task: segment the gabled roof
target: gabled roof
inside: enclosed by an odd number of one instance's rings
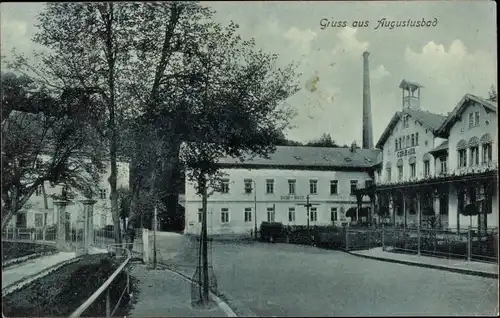
[[[443,151],[448,149],[448,140],[446,140],[438,146],[428,152],[433,153]]]
[[[471,101],[477,103],[481,105],[488,111],[497,112],[497,103],[474,95],[467,93],[460,101],[443,123],[438,130],[438,135],[447,137],[451,129],[455,123],[460,117],[468,106]]]
[[[336,148],[316,147],[294,146],[277,146],[274,153],[269,154],[268,158],[261,157],[245,158],[242,162],[238,158],[226,157],[220,159],[218,163],[222,166],[244,166],[283,167],[298,168],[302,167],[335,168],[350,168],[354,169],[358,168],[363,169],[372,167],[378,163],[380,149],[364,149],[356,148],[354,152],[349,148]]]
[[[420,110],[409,109],[405,109],[401,112],[396,112],[384,131],[375,147],[381,149],[383,145],[393,131],[394,127],[398,122],[401,117],[405,114],[407,114],[415,120],[419,121],[422,125],[429,129],[436,135],[437,131],[445,120],[447,118],[443,115],[437,114],[426,111]]]

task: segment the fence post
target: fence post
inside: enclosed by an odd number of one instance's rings
[[[349,250],[348,243],[348,229],[349,228],[345,227],[345,246],[346,244],[345,248],[347,252]]]
[[[126,271],[127,275],[127,295],[131,296],[130,295],[130,276],[128,270]]]
[[[421,230],[420,223],[417,227],[417,231],[418,245],[418,256],[421,256]]]
[[[382,249],[383,251],[387,250],[385,248],[385,227],[383,223],[382,226]]]
[[[472,243],[471,230],[471,226],[468,227],[467,244],[467,260],[470,261],[471,261],[471,247]]]
[[[111,312],[110,295],[110,288],[108,287],[106,291],[106,318],[111,317]]]

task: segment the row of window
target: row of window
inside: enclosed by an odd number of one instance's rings
[[[491,162],[492,158],[492,146],[489,142],[481,145],[482,155],[481,153],[482,163],[485,164]],[[478,166],[480,161],[479,156],[479,146],[473,146],[469,148],[469,166]],[[462,168],[467,167],[467,148],[457,150],[458,154],[458,168]]]
[[[221,208],[220,217],[220,223],[230,223],[229,208]],[[275,222],[275,209],[272,207],[267,207],[267,222]],[[253,212],[252,208],[244,208],[244,222],[252,222],[252,218]],[[288,210],[288,222],[295,222],[296,218],[296,212],[295,207],[290,207]],[[317,221],[317,207],[311,207],[309,211],[309,220],[313,222]],[[338,221],[338,207],[331,207],[330,212],[330,221]],[[201,223],[202,221],[202,209],[198,209],[198,222]]]
[[[105,189],[99,189],[99,199],[107,199],[107,190]],[[37,196],[41,196],[43,192],[42,190],[42,186],[39,186],[35,191],[35,195]]]
[[[424,162],[423,160],[423,167],[424,177],[430,176],[431,175],[430,166],[430,162],[429,160],[425,160]],[[440,160],[441,169],[441,173],[445,173],[447,170],[447,161],[446,157],[441,157]],[[416,163],[411,163],[409,164],[410,172],[410,177],[414,178],[417,174],[416,165]],[[397,168],[398,174],[398,179],[399,181],[403,179],[403,165],[399,165]],[[392,171],[391,167],[387,167],[386,169],[387,173],[387,180],[391,182],[391,175]]]
[[[296,195],[297,181],[294,179],[288,179],[288,194],[292,195]],[[274,179],[266,179],[266,194],[274,194],[275,192]],[[318,180],[309,180],[309,194],[318,194]],[[245,193],[250,194],[253,190],[252,184],[256,183],[251,179],[244,179],[244,185]],[[229,193],[230,189],[230,183],[229,179],[223,179],[220,192],[225,194]],[[338,180],[330,180],[330,194],[333,195],[338,194]],[[357,188],[358,180],[350,180],[350,193],[352,194]],[[365,180],[365,187],[369,187],[373,182],[372,180]]]
[[[399,150],[410,147],[418,146],[419,140],[419,136],[418,131],[417,133],[397,138],[396,137],[395,143],[395,147],[396,151]]]

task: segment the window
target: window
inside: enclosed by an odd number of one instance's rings
[[[402,180],[403,178],[403,166],[399,166],[398,169],[398,180]]]
[[[410,136],[408,136],[410,135],[406,136],[406,147],[409,147],[410,145]]]
[[[42,227],[44,225],[43,222],[43,214],[39,213],[35,213],[35,227]]]
[[[221,181],[221,193],[225,193],[225,194],[229,193],[229,179],[224,179],[222,180]]]
[[[411,136],[411,145],[412,147],[415,146],[415,137],[413,133]]]
[[[337,209],[336,207],[332,207],[331,210],[331,221],[336,221],[338,220]]]
[[[428,160],[424,161],[424,176],[426,176],[426,177],[430,175],[430,162],[431,161]]]
[[[330,183],[330,194],[333,195],[338,194],[338,180],[331,180]]]
[[[252,179],[245,179],[244,181],[244,185],[245,193],[250,194],[252,191]]]
[[[418,131],[415,135],[415,145],[418,146],[418,135],[419,137]]]
[[[458,158],[459,168],[462,168],[467,166],[466,149],[461,149],[459,150],[458,151]]]
[[[483,144],[482,147],[482,153],[483,163],[488,163],[492,161],[492,148],[491,143],[487,143],[489,144]]]
[[[469,113],[469,128],[472,128],[474,126],[473,117],[473,113]]]
[[[251,222],[252,220],[252,208],[245,208],[244,213],[244,218],[245,222]]]
[[[391,168],[388,168],[386,169],[387,173],[387,181],[391,181]]]
[[[474,124],[475,126],[479,126],[479,112],[477,111],[476,110],[474,120]]]
[[[317,180],[310,180],[310,194],[317,194]]]
[[[295,222],[295,208],[289,208],[288,214],[288,218],[289,222]]]
[[[317,208],[313,207],[311,207],[310,210],[310,221],[314,222],[317,221]]]
[[[107,190],[105,189],[101,189],[103,188],[99,189],[99,198],[101,199],[105,199],[107,198],[106,194]]]
[[[350,193],[353,194],[354,194],[354,193],[357,188],[357,186],[358,180],[351,180],[350,183]]]
[[[446,174],[447,172],[447,159],[446,157],[442,157],[440,158],[441,170],[441,174]]]
[[[479,165],[479,150],[477,146],[475,146],[470,148],[470,164],[471,166],[475,165]]]
[[[294,195],[296,192],[296,180],[294,180],[290,179],[289,181],[288,179],[289,194],[290,194]]]
[[[269,207],[268,209],[267,207],[267,221],[270,222],[275,222],[275,212],[273,207]]]
[[[41,187],[42,186],[38,186],[35,191],[35,195],[38,196],[40,196],[42,194]]]
[[[221,211],[221,223],[229,223],[229,212],[228,208],[222,208]]]
[[[400,149],[404,148],[402,136],[401,138],[400,136],[399,141],[399,149]]]
[[[203,210],[204,209],[200,208],[198,210],[198,223],[201,223],[202,221]]]
[[[396,139],[395,142],[395,150],[398,150],[398,139]]]
[[[410,165],[411,177],[415,177],[416,175],[416,165],[415,163],[411,163]]]
[[[266,193],[269,194],[273,194],[274,192],[274,181],[273,179],[270,179],[266,180]]]

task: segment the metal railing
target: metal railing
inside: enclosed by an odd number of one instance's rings
[[[401,252],[425,256],[465,259],[469,261],[498,262],[498,228],[472,228],[458,230],[456,229],[441,229],[415,226],[406,228],[390,227],[355,229],[347,229],[345,233],[345,244],[346,250],[352,250],[369,249],[377,247],[381,247],[385,251]]]
[[[126,291],[130,296],[130,276],[127,270],[126,272],[126,284],[116,304],[112,310],[111,306],[110,287],[113,282],[118,276],[125,268],[129,262],[131,258],[131,254],[129,250],[125,247],[120,244],[109,244],[108,247],[108,252],[115,255],[115,257],[119,257],[126,253],[126,258],[121,264],[96,292],[95,292],[77,309],[69,317],[79,317],[106,291],[106,317],[112,317],[118,308]]]

